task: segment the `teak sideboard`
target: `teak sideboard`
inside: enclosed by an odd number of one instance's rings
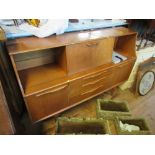
[[[59,113],[87,100],[100,94],[101,93],[119,85],[127,79],[132,69],[136,59],[135,49],[136,47],[136,32],[126,28],[121,27],[119,28],[114,28],[93,30],[78,32],[67,33],[57,36],[53,36],[46,38],[29,37],[10,40],[6,41],[6,45],[20,88],[25,101],[28,112],[32,121],[37,122]],[[112,63],[112,56],[113,50],[127,57],[127,60],[121,62],[116,64]]]

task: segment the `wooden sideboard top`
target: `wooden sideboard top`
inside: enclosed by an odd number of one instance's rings
[[[68,45],[78,43],[95,39],[99,39],[109,37],[114,37],[128,35],[132,34],[136,34],[137,33],[127,28],[121,27],[117,28],[113,28],[105,29],[92,30],[79,32],[66,33],[61,35],[55,36],[55,35],[45,38],[29,37],[13,39],[14,40],[8,40],[6,43],[9,54],[10,55],[34,51],[41,50],[49,48],[59,47]]]

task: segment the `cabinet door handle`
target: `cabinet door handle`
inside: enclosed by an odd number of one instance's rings
[[[41,93],[36,95],[36,97],[37,97],[51,93],[53,93],[61,90],[67,87],[67,85],[60,87],[52,90]]]
[[[85,45],[88,47],[94,47],[98,45],[100,43],[89,43]]]
[[[123,64],[117,67],[121,68],[128,67],[130,65],[126,63],[124,64]]]

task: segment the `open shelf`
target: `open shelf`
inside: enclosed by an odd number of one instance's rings
[[[54,86],[56,82],[54,81],[56,81],[67,76],[67,67],[66,60],[65,47],[60,47],[58,48],[41,50],[36,52],[23,53],[15,55],[14,54],[14,59],[19,77],[23,90],[23,91],[25,94],[34,93],[37,91],[44,89],[49,88],[49,85],[46,85],[46,83],[51,83],[52,86]]]
[[[136,56],[135,54],[136,44],[135,45],[136,39],[136,35],[134,34],[130,35],[128,35],[116,37],[115,41],[114,50],[116,52],[128,58],[132,58]]]

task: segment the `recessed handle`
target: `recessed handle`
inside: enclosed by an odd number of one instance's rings
[[[101,78],[93,82],[92,82],[82,85],[82,87],[86,87],[86,86],[95,84],[105,79],[107,77],[102,77],[104,78]]]
[[[92,75],[88,77],[83,78],[83,80],[85,80],[89,79],[94,78],[101,75],[105,73],[107,73],[107,71],[103,71],[103,72],[98,73],[94,75]]]
[[[123,68],[129,65],[126,63],[125,64],[121,64],[117,67],[122,68]]]
[[[67,87],[67,85],[60,87],[52,90],[41,93],[36,95],[36,97],[37,97],[51,93],[53,93],[61,90]]]
[[[93,92],[102,87],[103,86],[100,86],[96,88],[86,92],[85,92],[80,95],[83,95]]]
[[[89,43],[85,45],[88,47],[95,47],[100,43]]]

